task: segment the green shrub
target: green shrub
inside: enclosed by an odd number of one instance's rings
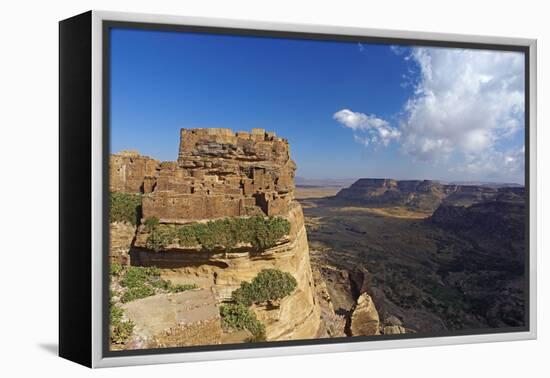
[[[120,301],[124,303],[139,299],[144,298],[155,294],[155,290],[150,286],[146,285],[137,286],[128,288],[121,297]]]
[[[118,263],[111,263],[110,266],[110,275],[113,276],[118,276],[122,270],[122,265]]]
[[[253,217],[251,218],[237,218],[233,219],[234,231],[238,240],[242,242],[252,242],[255,238],[256,233],[257,225],[258,224],[263,221],[264,217]]]
[[[147,247],[155,251],[159,251],[176,242],[182,246],[192,246],[200,244],[206,249],[212,249],[216,247],[223,247],[228,251],[235,247],[238,243],[249,243],[258,250],[273,247],[282,237],[290,232],[290,223],[284,218],[265,218],[260,216],[248,218],[231,218],[187,225],[157,225],[152,228],[146,242]]]
[[[290,294],[297,287],[297,281],[291,274],[275,269],[264,269],[253,279],[251,283],[243,282],[239,288],[232,292],[232,300],[247,306],[257,303],[281,299]]]
[[[193,246],[198,244],[198,241],[195,233],[191,227],[178,227],[176,231],[176,234],[178,241],[180,245],[190,247],[188,246]]]
[[[176,293],[194,289],[198,288],[196,284],[173,284],[169,281],[166,281],[170,283],[167,289],[169,292]]]
[[[152,282],[152,286],[153,286],[164,291],[172,293],[176,293],[194,289],[198,286],[194,284],[174,284],[169,280],[158,279],[158,280]]]
[[[153,228],[150,233],[146,241],[146,247],[156,252],[166,248],[169,245],[176,239],[175,226],[171,225],[162,225]]]
[[[110,194],[110,222],[128,222],[134,225],[138,224],[141,217],[141,195],[139,194],[114,192]]]
[[[188,284],[182,285],[178,284],[174,285],[171,281],[161,279],[159,269],[155,267],[147,267],[131,266],[123,269],[123,273],[119,273],[120,280],[119,281],[120,285],[126,289],[121,295],[120,300],[124,303],[138,299],[143,298],[159,293],[175,293],[193,289],[197,287],[195,284]]]
[[[111,302],[110,307],[110,337],[111,343],[116,344],[122,344],[126,342],[129,337],[132,333],[135,325],[132,321],[123,321],[123,316],[124,312],[122,308]]]
[[[205,224],[196,224],[189,226],[191,231],[194,232],[195,236],[197,240],[203,247],[207,249],[211,249],[215,247],[217,243],[217,235],[211,232],[211,228],[208,223],[212,223],[209,222]]]
[[[159,225],[159,218],[152,216],[154,217],[149,217],[145,220],[144,225],[150,230],[154,229],[155,227]]]
[[[150,282],[153,280],[159,279],[160,275],[160,270],[155,267],[150,267],[128,266],[120,282],[121,286],[129,288],[138,287]]]
[[[285,219],[276,217],[265,219],[261,218],[257,220],[255,240],[251,243],[256,247],[261,249],[265,249],[274,246],[279,239],[290,232],[290,223]]]
[[[253,336],[250,341],[265,341],[265,326],[258,320],[253,312],[246,306],[240,303],[236,304],[228,304],[220,306],[220,314],[222,318],[223,325],[228,328],[239,330],[247,329]]]

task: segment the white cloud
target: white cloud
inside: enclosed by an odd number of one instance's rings
[[[515,150],[509,151],[504,155],[504,165],[507,171],[512,174],[517,173],[523,174],[525,165],[525,147],[523,146]]]
[[[386,146],[393,140],[398,141],[402,152],[412,158],[445,168],[449,171],[480,176],[500,176],[524,178],[524,148],[513,147],[524,145],[524,59],[522,53],[483,50],[435,48],[405,48],[401,46],[390,46],[391,51],[408,62],[409,66],[406,73],[402,76],[404,88],[413,87],[412,94],[397,114],[399,120],[397,127],[376,116],[344,109],[334,114],[333,118],[343,125],[353,130],[356,141],[368,147],[377,144]]]
[[[523,56],[517,53],[433,48],[414,48],[409,57],[420,68],[420,78],[413,94],[404,106],[404,116],[400,123],[402,150],[406,153],[424,161],[441,161],[455,155],[463,160],[466,167],[472,165],[472,171],[480,171],[480,164],[471,163],[484,158],[489,161],[498,160],[500,142],[510,138],[523,129],[524,97],[524,86],[523,82],[524,70]]]
[[[369,144],[374,145],[381,144],[387,147],[391,141],[399,139],[401,132],[395,128],[394,128],[386,121],[374,115],[369,115],[358,112],[354,112],[348,109],[343,109],[333,114],[333,118],[345,127],[352,129],[354,132],[354,140],[359,143],[368,146]]]
[[[521,179],[517,181],[522,181],[524,177],[525,151],[524,145],[522,147],[505,151],[504,152],[492,149],[475,155],[466,155],[463,162],[459,165],[450,168],[448,171],[464,173],[471,176],[478,177],[483,177],[493,179]]]

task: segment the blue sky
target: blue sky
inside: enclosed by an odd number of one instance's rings
[[[522,80],[517,79],[523,69],[519,54],[367,44],[216,35],[115,29],[111,31],[111,151],[132,149],[161,160],[177,160],[180,128],[217,127],[246,130],[257,126],[289,139],[292,156],[298,167],[297,175],[308,178],[390,177],[400,179],[422,179],[504,181],[523,182],[522,156],[523,138]],[[450,73],[449,61],[461,65]]]

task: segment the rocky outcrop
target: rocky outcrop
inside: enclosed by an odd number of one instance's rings
[[[123,151],[116,154],[111,155],[109,163],[109,174],[110,172],[109,183],[111,192],[146,193],[151,192],[154,188],[159,168],[159,161],[146,156],[142,156],[136,151]]]
[[[501,196],[523,196],[524,189],[520,187],[499,187],[483,185],[470,185],[442,184],[436,181],[426,180],[402,180],[365,178],[358,180],[348,188],[344,188],[338,192],[334,199],[342,201],[348,201],[366,205],[381,206],[406,206],[419,211],[434,211],[441,203],[464,206],[469,206],[476,203],[495,199]]]
[[[291,294],[274,303],[255,304],[252,308],[260,322],[265,324],[267,341],[316,338],[321,330],[321,311],[314,287],[302,207],[294,198],[294,179],[295,163],[291,160],[287,141],[261,129],[253,129],[251,133],[243,132],[235,133],[227,129],[182,129],[178,162],[161,162],[145,174],[123,175],[119,172],[129,172],[127,156],[114,155],[115,162],[111,166],[111,175],[118,174],[120,179],[110,190],[115,191],[142,188],[142,224],[138,225],[130,252],[132,265],[155,266],[161,269],[162,278],[177,284],[193,284],[202,289],[211,291],[217,306],[231,298],[231,293],[244,282],[250,282],[262,269],[278,269],[291,274],[297,280],[297,286]],[[290,231],[273,246],[261,250],[246,244],[239,244],[228,250],[225,246],[205,247],[201,245],[183,246],[176,242],[153,251],[146,243],[153,229],[143,224],[147,219],[156,218],[163,225],[173,226],[208,221],[219,218],[233,218],[251,216],[278,216],[290,222]],[[182,331],[172,315],[159,336],[159,329],[152,332],[160,345],[172,346],[181,344],[188,333]],[[170,314],[172,302],[153,302],[160,314],[165,306]],[[143,325],[147,319],[134,319],[137,313],[132,311],[132,302],[126,306],[129,317]],[[220,342],[235,341],[233,337],[223,337]],[[136,165],[137,157],[132,154],[132,164]],[[123,177],[131,177],[130,182],[124,182]],[[113,233],[118,240],[118,228]],[[143,179],[140,185],[137,176]],[[209,339],[199,344],[207,344]]]
[[[288,142],[272,133],[267,133],[262,129],[253,129],[252,133],[242,132],[233,133],[230,129],[182,129],[179,156],[177,163],[161,163],[154,191],[143,198],[143,218],[154,216],[167,223],[175,223],[183,221],[252,215],[261,212],[268,216],[285,215],[293,198],[295,164],[290,158]]]
[[[336,313],[328,287],[319,270],[315,268],[313,270],[313,275],[315,295],[319,302],[319,306],[321,311],[321,326],[318,337],[346,337],[345,333],[346,319],[344,315],[338,314]]]
[[[293,202],[289,211],[285,217],[291,224],[290,234],[274,247],[264,250],[259,253],[250,247],[240,247],[227,253],[223,248],[206,251],[200,246],[185,249],[175,245],[169,249],[158,252],[151,251],[146,248],[147,231],[144,226],[140,228],[132,254],[132,264],[158,267],[166,271],[162,276],[176,283],[194,283],[204,287],[211,287],[220,303],[230,299],[232,291],[238,288],[242,282],[249,282],[263,269],[278,269],[292,274],[299,284],[292,294],[284,298],[275,306],[268,304],[253,307],[258,319],[265,323],[267,340],[282,340],[315,337],[320,325],[320,310],[318,301],[314,294],[312,273],[309,258],[309,252],[302,210],[297,203]]]
[[[174,294],[161,294],[141,299],[127,303],[122,306],[128,318],[135,324],[132,339],[128,344],[129,349],[154,348],[172,346],[209,345],[221,343],[222,332],[217,302],[211,290],[202,289],[200,290],[191,290]]]
[[[341,200],[357,202],[364,204],[379,205],[408,206],[421,210],[432,210],[440,204],[446,195],[444,186],[436,182],[428,180],[409,180],[399,181],[391,179],[360,179],[348,188],[342,189],[336,196],[336,200]]]
[[[498,194],[499,190],[498,188],[485,186],[463,185],[448,185],[444,187],[447,194],[443,203],[461,206],[467,206],[493,198]]]
[[[111,263],[118,263],[124,265],[128,265],[130,262],[130,256],[129,252],[135,237],[137,227],[127,222],[115,222],[110,224],[110,250],[109,255]]]
[[[359,297],[356,305],[353,310],[350,327],[351,336],[364,336],[379,335],[380,333],[379,326],[380,328],[380,322],[378,313],[373,300],[367,293],[363,293]]]

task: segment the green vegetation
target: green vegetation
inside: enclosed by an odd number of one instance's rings
[[[146,297],[159,293],[176,293],[196,288],[196,285],[186,285],[174,284],[168,280],[164,280],[160,278],[160,270],[155,267],[147,267],[131,266],[123,268],[118,264],[111,264],[111,272],[112,276],[116,271],[116,275],[119,279],[119,283],[125,290],[121,293],[120,298],[121,302],[126,303],[138,299]],[[120,266],[115,268],[116,265]]]
[[[122,290],[117,290],[112,287],[110,294],[110,339],[112,344],[124,344],[132,334],[135,324],[129,320],[124,320],[124,311],[117,303],[116,296],[123,303],[161,293],[176,293],[188,290],[195,289],[197,286],[193,284],[174,284],[168,280],[164,280],[160,278],[160,270],[155,267],[123,266],[117,263],[110,263],[110,275],[113,283],[118,283],[122,288]]]
[[[134,225],[140,222],[141,214],[141,195],[139,194],[112,192],[114,193],[110,193],[110,222],[128,222]]]
[[[151,216],[153,217],[149,217],[145,220],[144,224],[147,228],[147,229],[151,230],[158,226],[159,224],[159,220],[157,217]]]
[[[130,287],[122,294],[121,298],[121,302],[126,303],[138,299],[144,298],[155,294],[155,289],[147,285],[142,285],[140,286]]]
[[[113,276],[117,276],[121,273],[122,269],[123,269],[121,264],[117,263],[111,263],[110,266],[110,275]]]
[[[110,302],[110,325],[111,329],[110,337],[111,343],[116,344],[124,344],[132,333],[135,325],[132,321],[124,321],[123,318],[124,310],[112,302]]]
[[[151,283],[153,281],[159,279],[160,275],[160,270],[155,267],[150,267],[130,266],[125,269],[124,275],[120,281],[120,284],[124,287],[131,288],[140,286]]]
[[[265,326],[258,320],[253,312],[246,306],[240,303],[220,305],[220,313],[224,327],[239,330],[247,329],[253,336],[250,341],[265,341],[266,338],[265,333]]]
[[[297,287],[297,281],[291,274],[275,269],[264,269],[253,279],[251,283],[243,282],[240,287],[232,293],[232,300],[238,303],[249,306],[255,303],[277,300],[289,295]]]
[[[155,251],[160,251],[173,243],[187,247],[194,246],[200,244],[206,249],[212,249],[217,246],[223,247],[227,250],[231,250],[239,243],[249,243],[258,250],[266,249],[275,246],[277,241],[290,232],[290,223],[285,219],[278,217],[265,218],[260,216],[246,218],[233,218],[210,221],[206,223],[197,223],[186,225],[166,225],[150,222],[151,226],[150,233],[147,240],[147,247]]]
[[[294,290],[297,285],[296,280],[288,273],[275,269],[264,269],[253,279],[251,283],[243,282],[239,289],[235,290],[232,295],[233,303],[220,306],[220,314],[225,327],[238,330],[246,329],[253,335],[249,342],[265,341],[266,337],[265,332],[265,327],[256,317],[254,313],[249,307],[254,303],[258,303],[280,299],[290,294]]]
[[[197,288],[198,287],[194,284],[174,284],[171,282],[172,281],[159,279],[160,280],[153,281],[152,284],[155,288],[160,289],[164,291],[172,293],[176,293],[185,291]]]

